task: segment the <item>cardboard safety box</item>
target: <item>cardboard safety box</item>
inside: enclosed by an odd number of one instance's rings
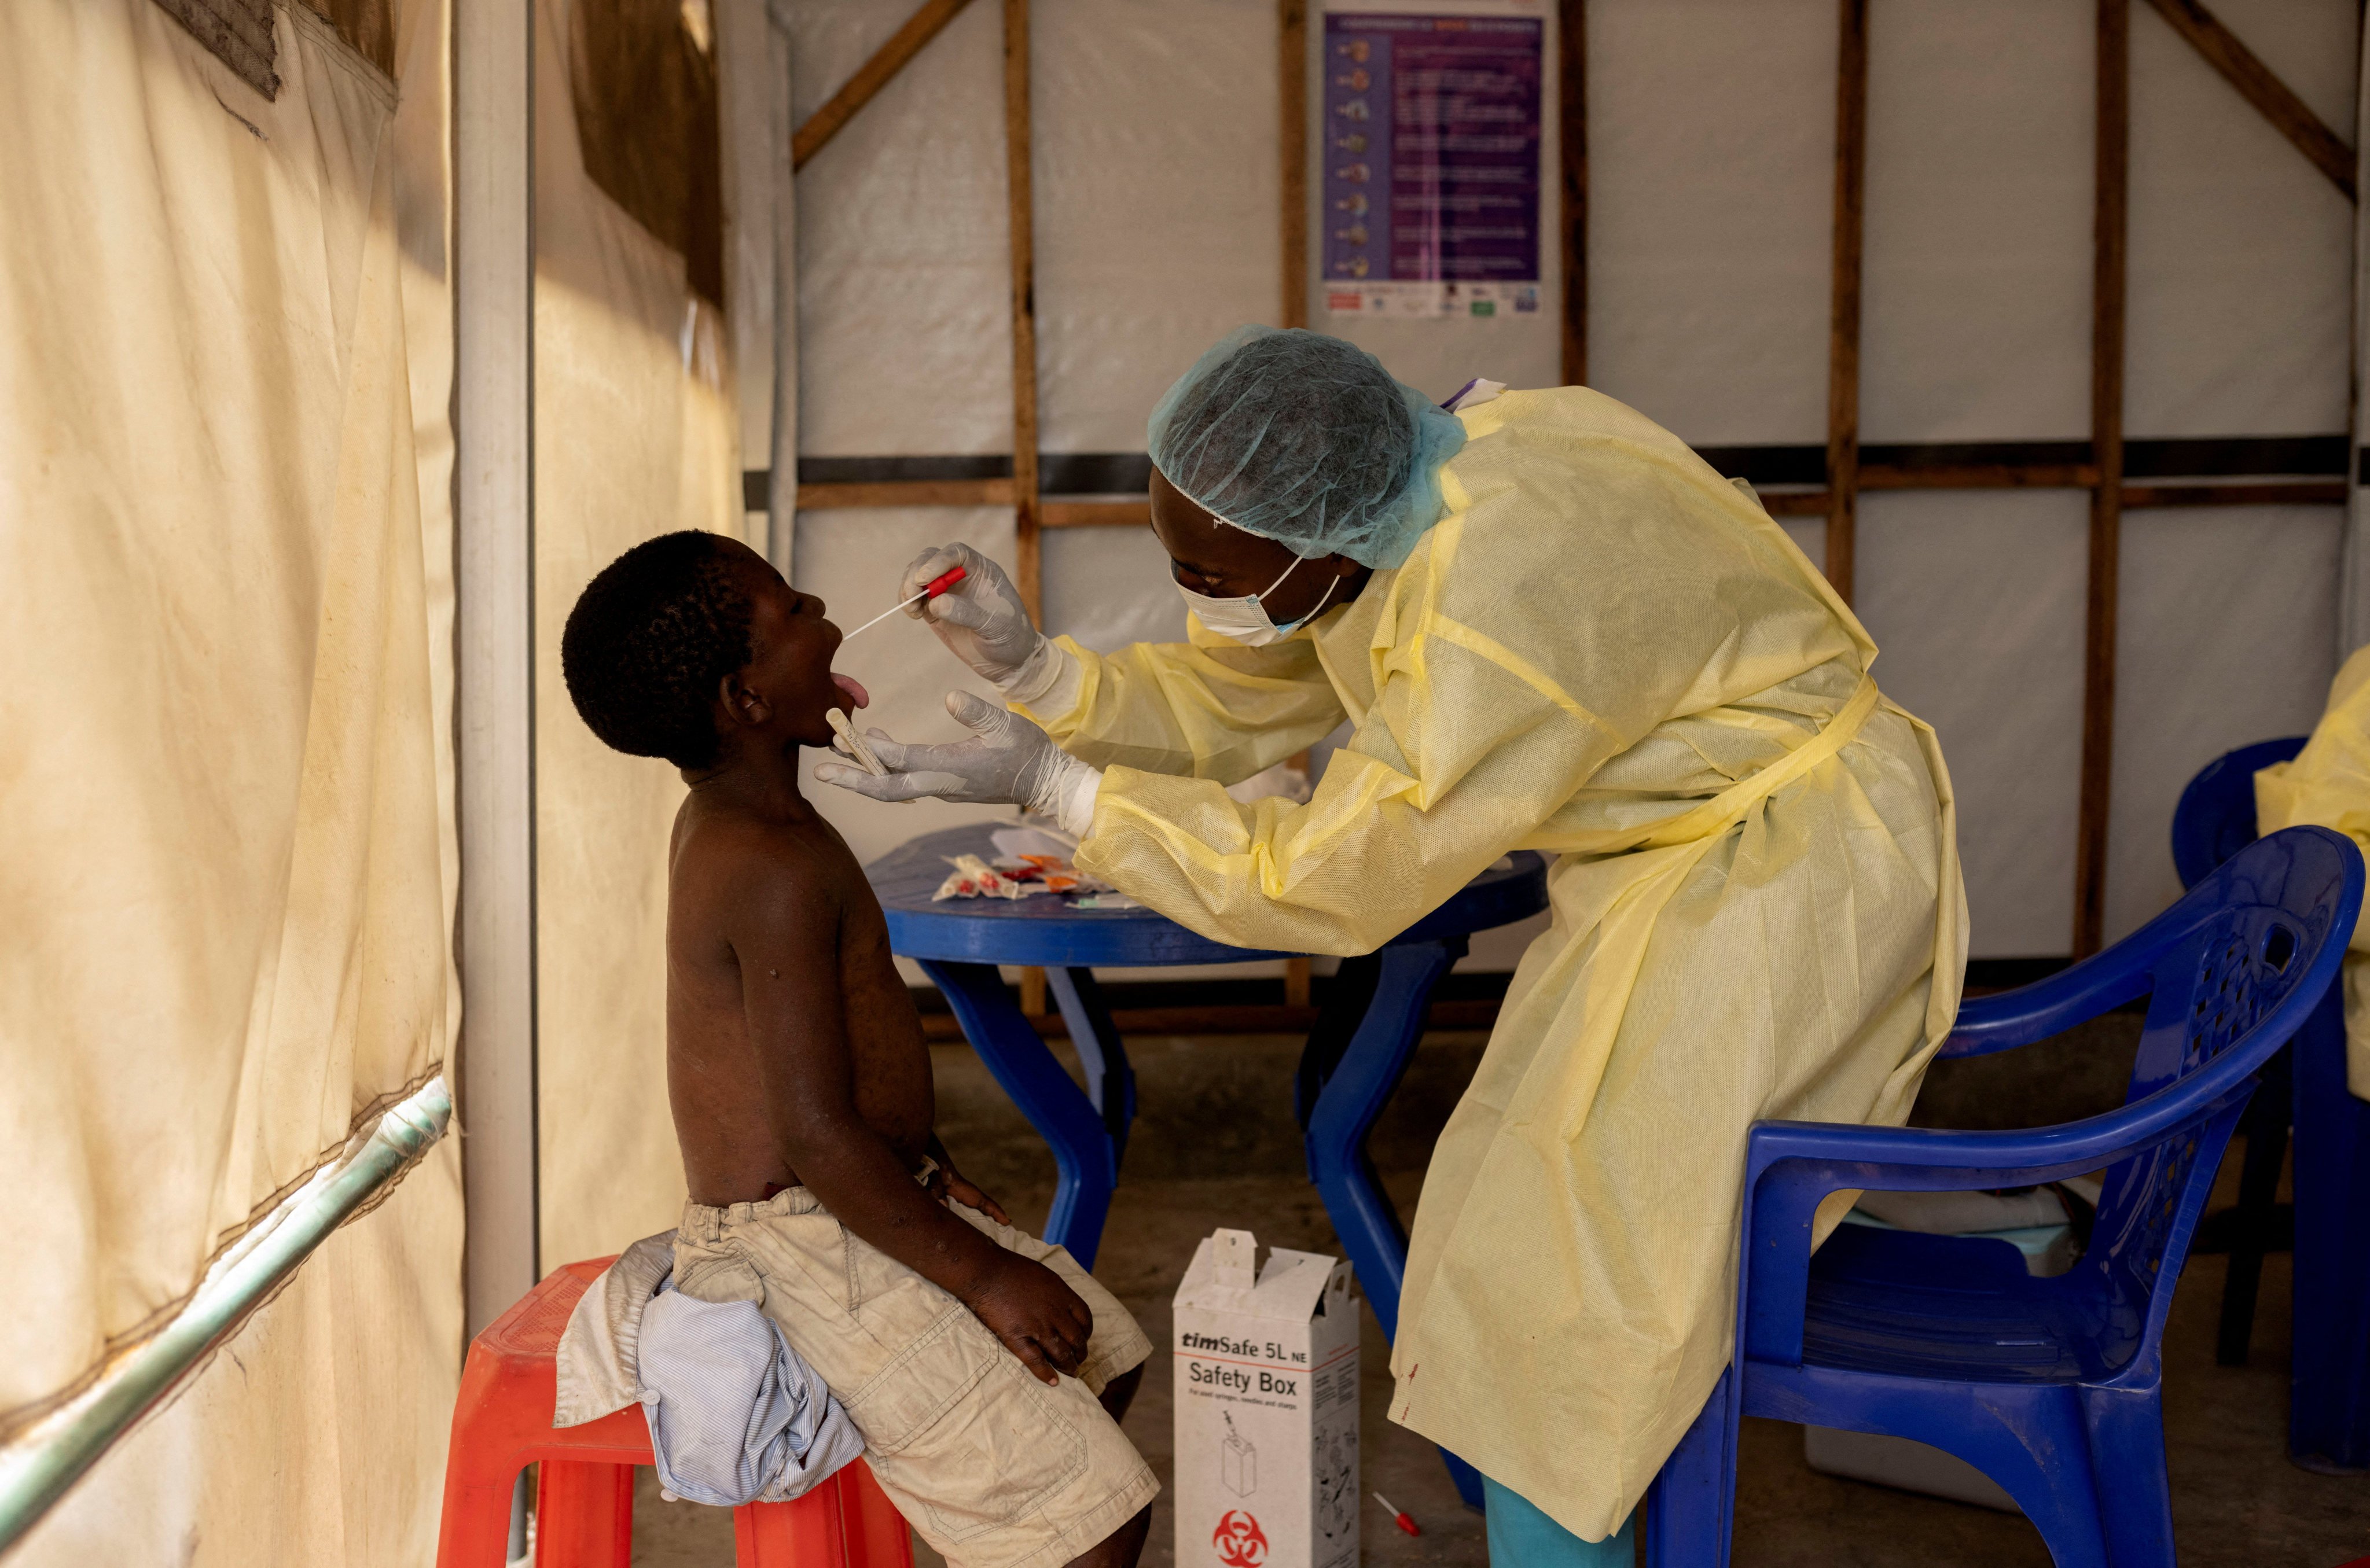
[[[1256,1242],[1248,1230],[1221,1230],[1202,1242],[1175,1297],[1175,1501],[1177,1568],[1355,1568],[1359,1561],[1360,1312],[1348,1265],[1329,1256],[1272,1248],[1265,1269],[1255,1274]]]

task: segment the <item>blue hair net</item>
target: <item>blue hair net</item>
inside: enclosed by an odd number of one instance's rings
[[[1148,421],[1148,448],[1153,463],[1181,493],[1229,524],[1283,544],[1304,558],[1338,553],[1375,569],[1398,567],[1444,510],[1438,471],[1467,440],[1461,422],[1421,393],[1396,381],[1376,358],[1345,341],[1310,331],[1245,326],[1214,345],[1163,396]]]

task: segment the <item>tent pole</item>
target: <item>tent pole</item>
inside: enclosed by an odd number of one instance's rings
[[[770,17],[765,0],[715,0],[713,17],[720,126],[719,149],[725,203],[725,321],[733,348],[744,533],[787,578],[791,575],[791,522],[796,500],[795,464],[777,463],[775,448],[783,420],[777,404],[787,395],[789,429],[795,431],[795,323],[786,332],[777,316],[791,279],[776,258],[793,254],[780,242],[791,231],[788,156],[788,52],[787,37]]]
[[[1584,385],[1587,379],[1588,279],[1587,267],[1588,174],[1586,102],[1585,0],[1559,0],[1559,156],[1561,200],[1559,218],[1563,300],[1561,379],[1564,385]]]
[[[1306,0],[1278,0],[1279,165],[1281,267],[1278,326],[1285,329],[1307,327],[1307,8]],[[1285,1006],[1308,1007],[1312,984],[1310,961],[1305,955],[1283,961]],[[1046,527],[1123,521],[1120,510],[1072,505],[1046,508]],[[1310,753],[1305,749],[1287,760],[1288,765],[1307,772]],[[1140,509],[1144,524],[1149,525],[1149,507],[1128,503],[1126,521]]]
[[[765,35],[770,137],[771,385],[767,445],[769,476],[767,547],[769,558],[785,578],[795,581],[795,519],[800,498],[798,478],[799,412],[799,319],[796,280],[796,165],[784,134],[791,124],[794,63],[788,31],[768,7]]]
[[[1019,592],[1032,618],[1042,621],[1038,454],[1037,346],[1034,312],[1033,208],[1031,165],[1029,0],[1004,0],[1004,76],[1007,166],[1014,440],[1012,485]]]
[[[2091,412],[2093,456],[2098,474],[2090,502],[2083,737],[2072,946],[2077,958],[2097,952],[2102,944],[2111,782],[2120,536],[2123,495],[2123,398],[2129,113],[2129,0],[2098,0],[2096,172],[2094,189],[2094,269]]]
[[[1012,481],[1018,592],[1033,622],[1043,624],[1036,332],[1034,312],[1033,204],[1031,154],[1029,0],[1004,0],[1004,82],[1007,139],[1014,446]],[[1047,987],[1043,968],[1029,967],[1021,975],[1022,1011],[1032,1018],[1047,1012]]]
[[[533,34],[530,0],[455,0],[453,22],[456,594],[456,745],[461,873],[457,941],[464,999],[459,1081],[466,1211],[467,1327],[473,1334],[524,1294],[539,1277],[536,1191],[532,350],[533,292],[532,187]]]
[[[848,80],[796,131],[789,146],[793,171],[800,169],[934,38],[962,10],[969,0],[927,0]]]
[[[1858,393],[1867,91],[1868,0],[1838,0],[1838,59],[1831,274],[1831,307],[1826,470],[1829,477],[1824,571],[1841,600],[1850,605],[1855,591],[1857,503],[1859,487]]]
[[[2357,202],[2353,226],[2350,288],[2348,447],[2344,522],[2341,546],[2337,660],[2340,664],[2370,637],[2370,594],[2364,591],[2365,526],[2370,526],[2370,513],[2364,512],[2361,452],[2370,431],[2364,429],[2362,386],[2364,328],[2370,322],[2365,311],[2364,257],[2370,255],[2370,218]],[[2370,149],[2363,138],[2370,132],[2370,95],[2362,86],[2370,82],[2370,29],[2364,29],[2358,40],[2354,116],[2357,166]]]
[[[98,1381],[0,1452],[0,1554],[5,1554],[133,1425],[187,1383],[331,1234],[366,1203],[384,1195],[447,1130],[453,1106],[445,1080],[440,1074],[385,1112],[368,1139],[350,1142],[351,1152],[317,1171],[220,1256],[167,1326],[115,1359]]]

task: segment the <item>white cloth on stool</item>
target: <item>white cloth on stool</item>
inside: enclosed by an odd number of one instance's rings
[[[558,1350],[554,1426],[575,1426],[639,1402],[644,1406],[662,1485],[672,1495],[719,1506],[788,1500],[803,1494],[863,1452],[863,1437],[819,1376],[800,1357],[753,1299],[708,1302],[673,1288],[673,1230],[634,1242],[589,1288],[574,1309]]]

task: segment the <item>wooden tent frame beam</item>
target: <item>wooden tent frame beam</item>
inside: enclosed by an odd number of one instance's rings
[[[1828,482],[1824,570],[1838,596],[1848,605],[1854,599],[1858,494],[1860,488],[1858,412],[1868,74],[1868,0],[1838,0],[1837,84],[1833,204],[1826,466]]]
[[[1279,202],[1281,270],[1278,323],[1284,329],[1306,328],[1308,323],[1307,243],[1307,0],[1278,0]],[[1151,521],[1148,499],[1143,503],[1065,506],[1064,526]],[[1286,1009],[1307,1012],[1313,996],[1310,959],[1296,956],[1283,961],[1283,986]],[[1309,766],[1309,752],[1305,749],[1287,761],[1306,773]]]
[[[2331,129],[2212,12],[2197,0],[2149,0],[2155,11],[2350,200],[2356,200],[2355,155]]]
[[[1042,625],[1042,552],[1039,450],[1038,357],[1034,307],[1033,204],[1030,0],[1003,0],[1003,83],[1006,129],[1009,255],[1009,310],[1012,363],[1013,476],[1002,484],[1015,510],[1016,587],[1032,622]],[[1020,974],[1021,1010],[1030,1017],[1043,1016],[1049,1009],[1045,969],[1029,966]]]
[[[968,5],[969,0],[926,0],[907,21],[866,61],[834,95],[794,132],[792,143],[792,172],[802,167]]]
[[[1588,314],[1587,228],[1590,187],[1586,120],[1586,0],[1559,0],[1559,152],[1563,312],[1562,316],[1561,376],[1565,385],[1585,385],[1587,378]]]
[[[2111,817],[2122,513],[2123,499],[2123,415],[2130,103],[2130,0],[2097,0],[2091,438],[2097,474],[2090,502],[2085,646],[2083,725],[2077,834],[2072,945],[2077,960],[2095,953],[2102,945]]]
[[[1009,297],[1012,349],[1013,476],[1007,484],[1015,510],[1017,588],[1032,619],[1042,622],[1037,342],[1034,308],[1033,202],[1030,46],[1030,0],[1003,0],[1004,97],[1007,140],[1007,213],[1010,250]]]

